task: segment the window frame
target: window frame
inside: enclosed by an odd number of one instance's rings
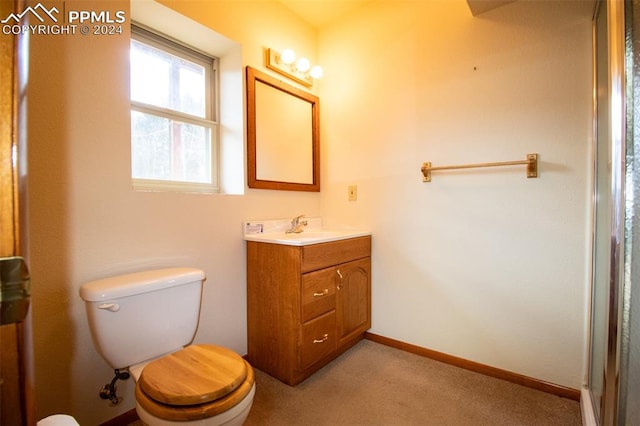
[[[220,142],[219,127],[219,59],[198,49],[181,42],[171,37],[156,31],[137,22],[133,22],[131,26],[131,42],[135,40],[170,54],[201,65],[205,68],[205,118],[172,109],[132,100],[130,95],[130,110],[187,124],[191,124],[208,128],[210,133],[210,161],[211,183],[205,183],[170,180],[138,178],[133,177],[133,157],[131,157],[131,177],[133,190],[215,193],[220,192],[219,177],[219,146]],[[131,156],[133,151],[133,133],[131,139]],[[129,76],[129,85],[133,84]]]

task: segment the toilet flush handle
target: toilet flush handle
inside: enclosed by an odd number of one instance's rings
[[[105,303],[98,306],[99,309],[108,310],[112,312],[117,312],[120,308],[119,304],[113,303]]]

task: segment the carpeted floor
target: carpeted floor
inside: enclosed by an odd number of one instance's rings
[[[369,341],[364,340],[295,388],[288,386],[256,369],[257,388],[253,406],[245,426],[270,425],[278,426],[299,425],[311,426],[332,425],[346,426],[365,425],[370,426],[449,425],[453,426],[508,425],[563,426],[582,425],[579,402],[566,399],[455,367]]]

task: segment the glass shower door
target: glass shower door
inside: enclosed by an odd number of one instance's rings
[[[618,407],[618,423],[626,425],[640,425],[640,274],[640,126],[640,3],[633,1],[626,4],[625,12],[627,27],[625,32],[627,72],[627,109],[625,174],[624,271],[620,332],[621,336],[620,351],[620,383]]]
[[[593,254],[590,349],[588,388],[596,424],[605,426],[640,425],[640,285],[640,158],[637,154],[640,150],[640,3],[615,0],[599,0],[594,17],[594,96],[595,100],[594,159],[595,164]]]

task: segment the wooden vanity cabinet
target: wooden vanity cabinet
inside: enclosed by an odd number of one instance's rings
[[[355,238],[303,246],[295,246],[247,241],[248,361],[255,367],[292,386],[299,383],[360,340],[371,325],[371,236]]]

